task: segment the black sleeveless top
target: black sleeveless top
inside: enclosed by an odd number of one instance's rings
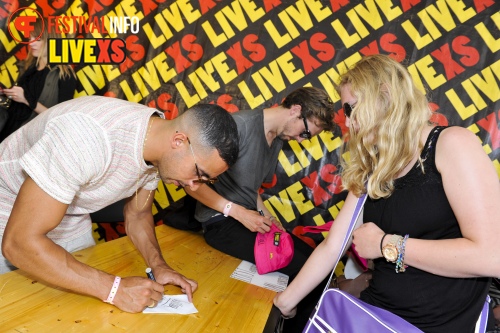
[[[374,261],[375,267],[370,285],[360,296],[363,301],[388,310],[402,317],[425,332],[474,332],[474,328],[485,300],[490,282],[489,278],[451,278],[435,275],[409,266],[404,273],[395,273],[395,263],[389,263],[383,257]],[[445,127],[439,126],[431,131],[421,154],[425,172],[423,174],[418,161],[408,173],[395,181],[395,190],[389,198],[373,200],[368,197],[364,207],[364,222],[375,222],[385,233],[402,235],[409,234],[410,238],[427,239],[450,239],[462,237],[458,223],[444,191],[441,176],[436,168],[435,161],[436,144],[440,133]]]

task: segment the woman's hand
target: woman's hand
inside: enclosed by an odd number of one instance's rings
[[[3,90],[4,94],[8,96],[8,98],[16,102],[25,104],[29,106],[29,102],[26,99],[24,95],[24,90],[22,87],[18,86],[14,86],[12,87],[7,89],[7,88]]]
[[[371,222],[363,224],[353,232],[353,243],[355,246],[356,250],[361,257],[367,259],[375,259],[382,256],[380,248],[380,242],[383,236],[384,236],[384,232],[375,224]]]
[[[297,310],[297,308],[295,307],[288,309],[287,308],[285,305],[280,303],[280,297],[282,294],[280,291],[275,297],[273,301],[274,305],[279,309],[282,315],[285,319],[287,319],[295,317]]]

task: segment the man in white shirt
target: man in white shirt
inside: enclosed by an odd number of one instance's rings
[[[215,105],[197,105],[172,120],[165,120],[157,110],[123,100],[96,96],[78,98],[55,106],[15,132],[0,144],[0,233],[3,257],[0,254],[0,272],[5,272],[17,267],[55,285],[81,293],[91,295],[114,304],[123,311],[138,312],[160,300],[163,294],[163,284],[178,284],[187,294],[190,300],[198,284],[176,272],[165,262],[155,236],[152,209],[154,193],[159,180],[196,190],[202,182],[210,182],[235,162],[238,154],[238,136],[235,122],[225,110]],[[120,279],[79,262],[68,253],[94,244],[91,234],[91,223],[89,214],[127,197],[124,211],[127,234],[154,272],[156,282],[143,277],[128,277]]]

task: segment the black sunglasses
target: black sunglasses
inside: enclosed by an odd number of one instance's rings
[[[345,116],[350,118],[351,117],[352,109],[354,105],[348,104],[350,103],[345,102],[342,107],[344,112]]]
[[[202,184],[214,184],[214,183],[219,180],[216,178],[211,178],[207,179],[203,178],[202,177],[199,171],[193,149],[190,141],[188,137],[186,137],[187,141],[188,141],[191,152],[193,157],[197,175],[198,176],[198,180],[195,180],[194,182]]]
[[[311,139],[312,136],[310,130],[309,130],[306,117],[303,115],[302,114],[302,118],[304,122],[305,128],[305,130],[301,133],[298,135],[302,138],[309,139]]]

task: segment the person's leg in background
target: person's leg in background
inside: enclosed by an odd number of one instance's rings
[[[495,323],[495,330],[487,333],[496,333],[500,332],[500,279],[497,279],[493,278],[492,281],[491,286],[490,284],[489,294],[491,298],[491,303],[492,310],[490,311],[490,315],[493,315]]]

